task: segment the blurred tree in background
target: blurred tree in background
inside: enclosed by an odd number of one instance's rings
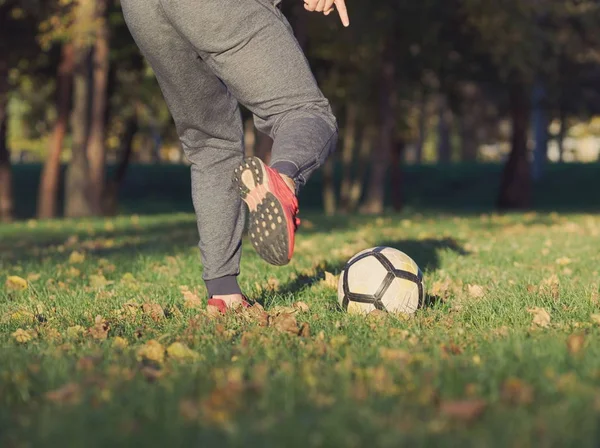
[[[503,209],[526,208],[532,205],[532,184],[543,176],[545,163],[556,148],[556,160],[566,160],[570,128],[593,118],[600,111],[600,34],[596,25],[600,17],[600,3],[592,0],[506,0],[491,2],[484,0],[412,0],[356,2],[350,4],[352,27],[344,30],[335,18],[305,12],[299,0],[284,0],[284,10],[340,122],[341,136],[338,152],[323,169],[323,202],[327,213],[382,213],[389,197],[395,210],[403,208],[404,168],[407,164],[500,161],[505,163],[496,204]],[[39,187],[37,217],[102,215],[117,213],[119,193],[130,163],[184,162],[170,117],[152,73],[138,51],[123,21],[118,0],[0,0],[0,218],[12,219],[11,161],[44,162]],[[251,114],[243,110],[247,152],[268,159],[272,141],[254,129]]]

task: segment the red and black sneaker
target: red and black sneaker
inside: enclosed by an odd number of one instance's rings
[[[295,194],[279,173],[266,165],[258,158],[252,157],[245,160],[243,164],[236,170],[234,180],[238,185],[242,199],[247,203],[250,212],[248,232],[252,243],[257,252],[264,260],[273,265],[280,266],[288,265],[293,255],[295,240],[295,233],[300,222],[297,217],[298,211],[298,202]]]
[[[228,307],[225,301],[221,299],[216,299],[212,298],[208,300],[208,304],[209,306],[213,306],[217,308],[221,314],[226,314],[227,310],[234,309],[234,307]],[[240,304],[242,308],[249,308],[250,304],[244,299]]]

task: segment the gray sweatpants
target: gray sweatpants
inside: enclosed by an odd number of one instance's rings
[[[237,281],[241,255],[241,240],[245,222],[245,210],[232,180],[234,170],[243,160],[243,127],[238,102],[252,111],[256,127],[274,139],[271,166],[294,179],[300,188],[334,149],[337,141],[337,126],[328,101],[321,93],[289,24],[277,6],[280,0],[121,0],[125,18],[134,39],[153,68],[174,121],[185,153],[192,165],[192,196],[197,218],[205,280],[210,296],[241,293]]]

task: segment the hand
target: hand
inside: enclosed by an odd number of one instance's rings
[[[345,0],[304,0],[304,6],[306,10],[310,11],[323,12],[327,16],[336,9],[337,9],[340,16],[342,22],[345,27],[348,27],[350,24],[349,18],[345,2]]]

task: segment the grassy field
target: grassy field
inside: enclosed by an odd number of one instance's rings
[[[329,220],[309,215],[299,238],[296,259],[286,268],[267,267],[246,244],[241,284],[264,308],[221,318],[206,311],[193,215],[124,216],[113,220],[30,222],[0,227],[0,447],[55,446],[158,446],[365,447],[429,446],[594,447],[599,445],[600,389],[599,216],[580,214],[458,215],[406,214],[393,216]],[[407,251],[423,267],[431,304],[412,317],[373,315],[366,318],[347,315],[338,309],[332,275],[339,273],[346,259],[364,248],[384,244]]]

